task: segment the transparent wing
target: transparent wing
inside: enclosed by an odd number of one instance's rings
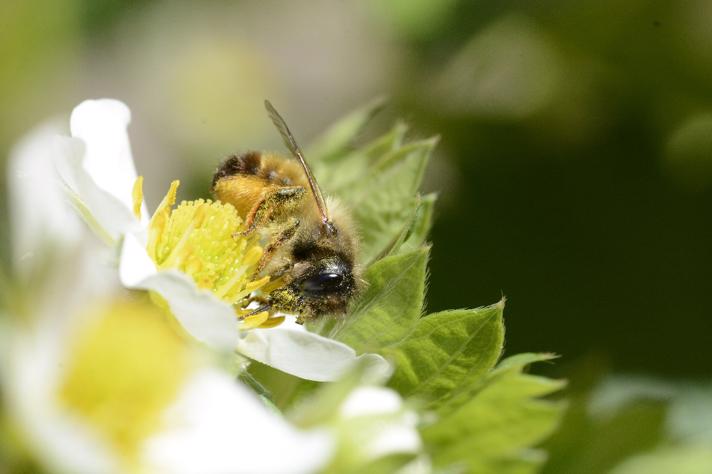
[[[285,121],[269,101],[265,99],[264,105],[272,121],[281,135],[286,146],[292,154],[300,163],[306,175],[310,187],[323,221],[325,225],[329,223],[329,218],[328,211],[323,196],[316,180],[311,171],[305,159],[301,150],[288,127]]]

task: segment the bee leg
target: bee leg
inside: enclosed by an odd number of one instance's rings
[[[252,209],[248,214],[246,218],[246,230],[241,234],[246,235],[251,234],[258,227],[268,223],[281,221],[296,211],[305,195],[306,191],[304,187],[298,186],[285,186],[276,188],[268,192]]]
[[[263,296],[257,295],[255,295],[248,298],[248,305],[251,303],[255,302],[263,306],[268,304],[268,299]]]
[[[270,241],[266,247],[257,267],[258,272],[262,271],[273,255],[279,248],[282,245],[294,236],[300,224],[299,219],[292,217],[286,227]]]
[[[253,316],[260,313],[264,311],[270,311],[271,307],[271,305],[267,304],[263,304],[246,314],[238,318],[239,320],[243,320],[251,316]]]

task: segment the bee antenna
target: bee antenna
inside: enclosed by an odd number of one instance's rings
[[[279,132],[286,146],[292,154],[300,163],[305,173],[313,196],[322,219],[323,224],[328,229],[331,224],[326,204],[318,184],[309,167],[299,146],[293,136],[285,121],[269,101],[265,99],[264,104],[270,118]]]

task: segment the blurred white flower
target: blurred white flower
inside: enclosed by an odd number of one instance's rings
[[[396,468],[398,461],[403,466],[397,472],[431,472],[429,458],[422,451],[423,444],[417,428],[419,419],[417,413],[406,406],[398,393],[390,389],[371,385],[359,385],[353,378],[340,381],[292,407],[288,417],[302,428],[329,427],[335,440],[335,452],[325,472],[368,472],[369,466],[386,458],[394,462],[392,469]],[[368,377],[360,381],[368,383]]]
[[[301,432],[292,427],[276,413],[268,410],[256,396],[229,375],[214,368],[171,329],[163,313],[146,301],[113,300],[80,314],[36,318],[30,328],[15,326],[3,350],[3,376],[7,412],[34,457],[52,471],[85,473],[110,472],[206,473],[313,472],[330,459],[332,441],[324,431]]]
[[[17,286],[29,288],[28,294],[13,294],[17,297],[25,297],[25,305],[35,313],[42,314],[56,312],[58,305],[73,305],[116,284],[118,279],[115,272],[111,272],[95,263],[108,259],[109,255],[95,237],[87,233],[63,190],[56,168],[56,155],[54,147],[58,134],[65,132],[57,121],[47,121],[32,130],[20,139],[11,151],[7,166],[8,210],[10,215],[11,257]],[[76,287],[86,287],[81,295],[68,292],[64,284],[66,280],[73,281]]]
[[[60,141],[59,169],[76,207],[88,223],[110,244],[120,248],[119,276],[127,288],[146,290],[158,295],[186,332],[196,339],[218,350],[236,350],[248,357],[299,377],[320,381],[336,380],[362,359],[381,375],[391,370],[385,359],[375,354],[356,355],[355,351],[342,343],[308,332],[291,323],[269,329],[251,329],[251,325],[269,327],[271,320],[243,323],[238,320],[239,300],[266,283],[266,279],[250,281],[255,265],[261,255],[258,243],[246,238],[235,238],[238,229],[230,230],[229,224],[240,225],[239,218],[229,205],[201,201],[183,202],[176,210],[172,210],[178,183],[174,182],[164,200],[150,219],[142,198],[142,180],[137,176],[126,131],[131,114],[124,104],[113,99],[85,101],[74,109],[70,122],[72,137]],[[191,239],[191,246],[181,246],[187,239]],[[199,253],[220,258],[210,259]]]
[[[71,246],[81,238],[81,223],[72,210],[63,193],[54,166],[53,144],[56,136],[62,132],[61,127],[52,121],[40,125],[25,135],[11,150],[7,166],[7,179],[12,247],[13,265],[18,274],[25,275],[32,271],[33,261],[37,253],[47,254],[54,250],[60,251]]]
[[[349,447],[351,454],[370,460],[393,454],[418,453],[422,445],[420,437],[416,427],[418,418],[415,412],[404,407],[402,399],[398,393],[390,389],[374,386],[364,386],[353,391],[343,403],[339,412],[339,423],[349,439]],[[348,429],[355,423],[359,424],[359,429]]]

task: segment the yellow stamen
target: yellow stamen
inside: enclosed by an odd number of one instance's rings
[[[175,204],[178,187],[180,183],[177,179],[171,183],[171,184],[168,192],[159,205],[150,221],[148,240],[147,250],[152,259],[156,262],[156,247],[160,236],[166,229],[171,213],[171,207]]]
[[[269,319],[269,313],[266,311],[265,311],[249,316],[245,317],[242,322],[241,329],[249,329],[259,327],[265,322]]]
[[[280,325],[285,320],[285,316],[280,316],[276,317],[270,318],[260,325],[260,328],[264,329],[268,328],[272,328]]]
[[[133,212],[137,219],[141,220],[141,210],[143,202],[143,186],[144,176],[138,176],[134,184],[132,192],[133,206]]]
[[[138,461],[143,441],[161,428],[163,412],[175,399],[192,368],[191,356],[187,345],[166,323],[162,314],[152,305],[135,301],[114,303],[101,309],[81,330],[70,346],[58,392],[59,401],[109,442],[128,465]]]
[[[269,277],[256,279],[257,267],[263,252],[256,235],[244,237],[244,223],[232,205],[208,200],[183,201],[173,210],[178,182],[173,182],[171,188],[151,220],[147,250],[159,269],[176,268],[191,276],[199,287],[212,291],[218,298],[239,307],[245,304],[242,300],[252,292],[258,290],[269,281]]]
[[[245,285],[245,289],[249,292],[255,291],[256,290],[262,287],[269,282],[270,278],[269,276],[266,276],[258,280],[255,280],[250,282]]]
[[[258,247],[251,247],[245,256],[245,263],[251,265],[258,263],[263,254],[262,248]]]

